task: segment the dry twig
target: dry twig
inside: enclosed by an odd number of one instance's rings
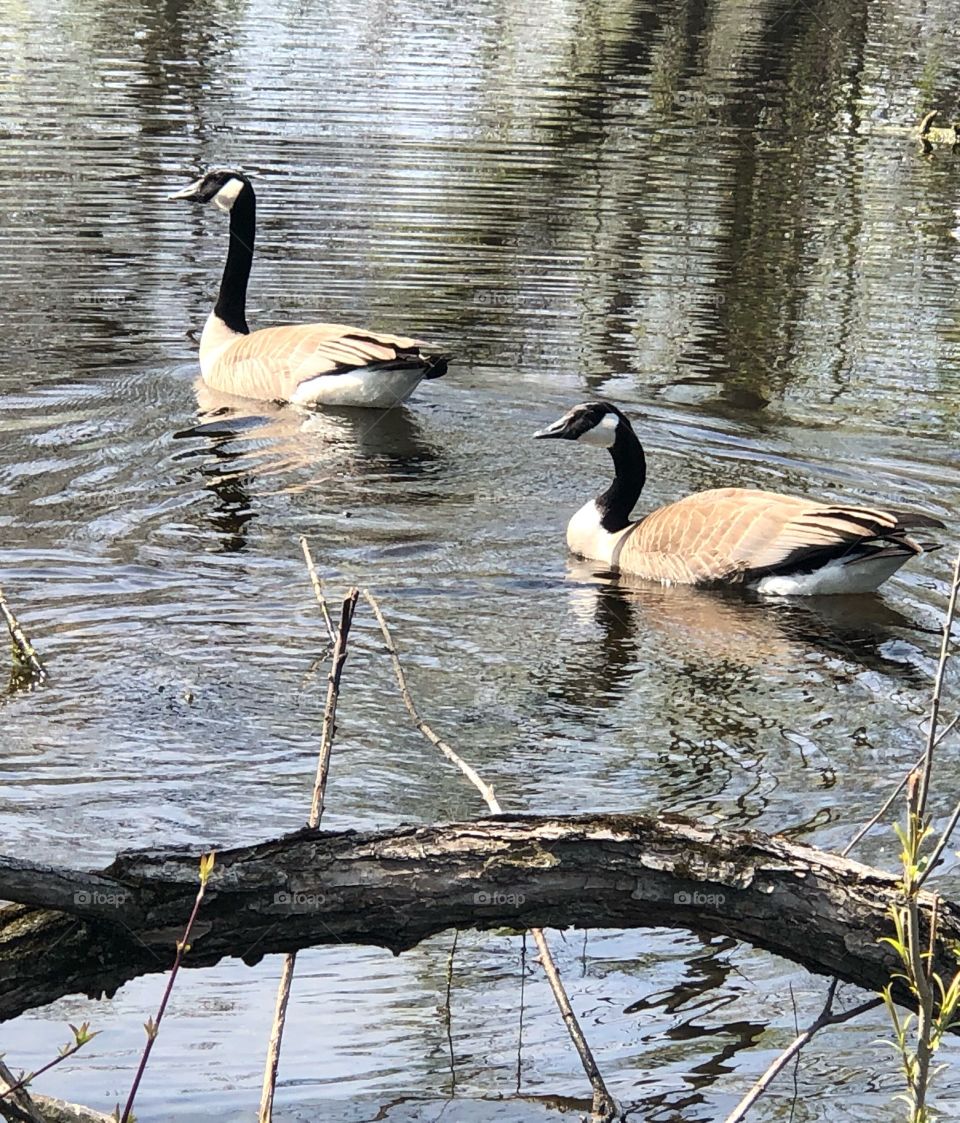
[[[336,635],[325,597],[322,581],[316,569],[307,538],[302,535],[299,540],[306,564],[313,589],[325,623],[330,643],[336,643]]]
[[[347,641],[359,594],[357,588],[351,588],[343,599],[340,620],[335,640],[326,698],[317,768],[308,823],[308,827],[316,829],[322,817],[332,744],[336,726],[336,715],[342,671],[347,657]],[[297,953],[288,953],[284,959],[279,985],[264,1074],[259,1112],[259,1123],[270,1123],[287,1008]],[[323,593],[306,540],[300,538],[317,597],[331,632],[332,628]]]
[[[819,1016],[805,1029],[792,1042],[771,1064],[729,1115],[725,1119],[724,1123],[740,1123],[745,1117],[750,1109],[760,1098],[776,1077],[812,1038],[820,1029],[848,1021],[883,1004],[883,1000],[879,998],[871,999],[845,1011],[833,1014],[832,1005],[838,981],[835,977],[829,986],[824,1006]]]

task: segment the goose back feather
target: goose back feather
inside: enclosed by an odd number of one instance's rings
[[[924,549],[906,533],[910,528],[943,525],[929,516],[874,508],[821,503],[782,494],[744,488],[723,488],[697,493],[658,509],[638,521],[622,538],[612,563],[625,572],[661,582],[684,584],[762,584],[767,578],[808,575],[834,562],[849,566],[884,558],[897,560],[898,565]],[[869,581],[875,569],[862,575]]]

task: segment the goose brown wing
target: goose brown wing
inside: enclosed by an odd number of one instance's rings
[[[423,352],[424,344],[412,338],[374,332],[339,324],[309,324],[265,328],[241,337],[225,349],[206,380],[217,389],[242,396],[266,399],[290,400],[301,383],[325,374],[333,375],[381,364],[398,364],[423,367],[428,375],[439,359]]]
[[[937,519],[925,515],[876,508],[825,504],[764,491],[730,488],[701,492],[650,513],[624,541],[618,561],[621,569],[663,581],[698,584],[754,580],[766,574],[814,569],[871,542],[882,548],[892,545],[911,554],[921,550],[906,534],[907,527],[940,525]]]

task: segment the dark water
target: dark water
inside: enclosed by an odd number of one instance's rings
[[[250,841],[299,826],[306,815],[322,706],[322,682],[308,671],[324,644],[296,540],[305,533],[332,589],[359,580],[382,595],[424,714],[482,769],[511,810],[662,809],[841,845],[917,754],[957,525],[941,535],[945,546],[861,604],[771,605],[686,590],[611,587],[565,557],[564,522],[609,471],[602,453],[534,444],[529,435],[574,403],[599,392],[631,410],[649,450],[649,505],[704,486],[741,484],[912,505],[952,521],[960,489],[960,244],[953,238],[960,155],[920,152],[909,130],[930,105],[957,110],[959,4],[881,3],[391,3],[0,3],[0,279],[5,343],[0,360],[0,579],[51,667],[48,686],[0,699],[0,845],[8,852],[96,866],[129,845]],[[441,1016],[450,933],[403,956],[343,947],[301,955],[283,1055],[278,1118],[336,1120],[544,1121],[582,1110],[586,1087],[536,968],[528,965],[518,1099],[519,940],[464,934],[456,957],[452,998],[453,1063]],[[825,982],[761,952],[680,932],[598,932],[555,940],[572,997],[612,1088],[645,1121],[720,1119],[794,1030],[819,1009]],[[226,243],[223,217],[161,202],[196,166],[233,162],[256,174],[261,219],[250,316],[255,326],[317,317],[421,334],[457,352],[451,374],[387,417],[281,413],[198,428],[193,330],[207,314]],[[141,1120],[252,1118],[279,963],[181,976],[137,1106]],[[367,620],[357,625],[328,797],[328,826],[380,826],[479,814],[476,798],[408,726]],[[0,1047],[18,1067],[46,1062],[72,1022],[88,1017],[102,1033],[80,1058],[52,1072],[40,1089],[107,1109],[124,1097],[160,987],[157,976],[128,985],[111,1003],[67,999],[7,1026]],[[894,1069],[881,1015],[837,1028],[805,1052],[796,1103],[790,1078],[754,1112],[757,1120],[890,1119]],[[960,781],[954,748],[944,749],[936,806],[946,809]],[[892,835],[881,831],[863,856],[892,863]],[[948,1118],[960,1076],[940,1081]]]

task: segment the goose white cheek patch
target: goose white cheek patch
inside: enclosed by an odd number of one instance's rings
[[[616,437],[616,432],[619,421],[617,414],[607,413],[599,423],[578,438],[579,442],[603,448],[609,448],[614,444]]]
[[[215,204],[223,211],[229,212],[244,186],[243,182],[235,178],[231,178],[217,193],[214,197]]]

